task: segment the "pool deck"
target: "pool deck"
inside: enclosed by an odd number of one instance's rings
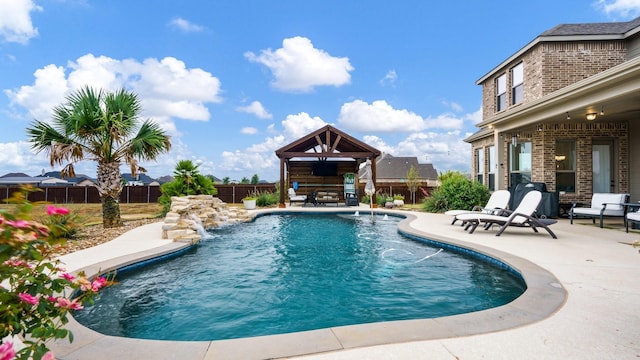
[[[74,342],[60,341],[50,345],[58,359],[184,359],[188,360],[281,358],[313,360],[356,359],[622,359],[640,358],[640,253],[628,244],[640,238],[640,232],[625,233],[620,219],[605,220],[605,229],[600,229],[589,220],[577,220],[571,226],[566,218],[551,226],[559,239],[552,239],[543,229],[538,233],[522,228],[510,228],[499,237],[495,237],[496,229],[485,231],[480,228],[473,234],[467,234],[461,226],[450,225],[451,216],[403,211],[389,211],[410,216],[399,228],[406,232],[468,248],[495,257],[521,271],[529,287],[523,296],[504,306],[494,309],[450,317],[349,326],[290,334],[206,342],[179,342],[130,339],[102,335],[81,326],[72,319],[69,325],[75,336]],[[63,256],[62,260],[69,271],[84,269],[89,275],[177,250],[186,245],[161,239],[161,222],[137,228],[106,244]],[[270,209],[266,211],[336,211],[335,207],[294,207],[285,209]],[[360,216],[367,216],[369,208],[339,207],[340,211],[360,212]]]

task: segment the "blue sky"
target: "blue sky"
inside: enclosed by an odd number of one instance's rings
[[[280,164],[273,151],[328,123],[393,156],[417,156],[420,162],[432,162],[438,171],[470,169],[470,146],[462,140],[476,130],[475,124],[481,120],[481,89],[474,82],[544,31],[562,23],[628,21],[640,15],[640,0],[590,0],[517,2],[502,0],[483,2],[380,1],[288,0],[271,1],[65,0],[0,0],[0,175],[10,172],[24,172],[32,176],[51,169],[46,154],[33,154],[24,131],[34,119],[48,121],[53,106],[63,103],[66,95],[84,85],[111,90],[127,87],[142,97],[145,117],[158,122],[172,137],[172,151],[153,162],[142,163],[152,178],[170,174],[179,160],[190,159],[200,164],[201,173],[239,180],[257,173],[262,180],[278,180]],[[95,176],[95,164],[86,161],[76,165],[77,172]]]

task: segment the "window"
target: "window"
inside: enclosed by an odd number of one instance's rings
[[[512,85],[511,98],[512,96],[511,104],[517,104],[523,101],[523,63],[520,63],[511,69],[511,87]]]
[[[500,111],[506,109],[507,104],[506,103],[507,100],[506,95],[507,88],[506,87],[506,73],[496,79],[496,111]]]
[[[491,192],[495,190],[495,170],[497,166],[495,154],[495,146],[489,146],[488,149],[488,188]]]
[[[576,172],[576,145],[574,140],[557,140],[556,145],[555,161],[556,167],[556,190],[564,192],[575,192]]]
[[[477,180],[479,183],[484,184],[484,148],[478,148],[480,149],[476,149],[476,164],[475,169],[476,167]]]
[[[531,182],[531,148],[532,150],[531,142],[523,142],[510,145],[509,159],[510,167],[510,186],[514,186],[519,183],[527,183]]]

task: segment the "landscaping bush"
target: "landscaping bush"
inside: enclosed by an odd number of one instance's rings
[[[82,225],[83,220],[81,218],[75,211],[71,211],[68,213],[63,215],[53,216],[48,216],[41,219],[41,223],[51,229],[54,228],[59,236],[65,239],[73,239],[78,233]],[[47,205],[48,213],[51,206],[52,205]]]
[[[210,195],[217,195],[217,190],[214,186],[213,182],[209,177],[200,174],[198,169],[199,165],[195,165],[189,160],[182,160],[178,162],[174,171],[174,180],[161,185],[160,190],[162,195],[159,197],[158,201],[163,207],[161,216],[164,216],[170,209],[172,196],[201,195],[199,194]]]
[[[258,193],[258,196],[256,200],[256,205],[262,207],[266,206],[270,206],[278,203],[279,199],[279,195],[277,192],[273,193],[268,191],[265,191]]]
[[[454,172],[450,171],[439,176],[440,183],[440,187],[433,191],[432,196],[426,199],[423,203],[423,210],[430,212],[443,212],[453,209],[471,210],[476,205],[483,206],[488,200],[490,196],[489,190],[483,185],[476,181],[472,181],[459,172]]]

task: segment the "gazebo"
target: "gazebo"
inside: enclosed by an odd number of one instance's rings
[[[340,194],[344,194],[344,180],[345,174],[357,174],[360,165],[368,159],[372,160],[372,178],[374,185],[376,178],[375,158],[381,154],[379,150],[341,131],[330,125],[327,125],[275,151],[280,161],[280,194],[279,207],[285,207],[285,199],[286,189],[293,188],[300,194],[307,195],[319,189],[336,191]],[[359,176],[355,175],[355,189],[359,188],[356,180]]]

